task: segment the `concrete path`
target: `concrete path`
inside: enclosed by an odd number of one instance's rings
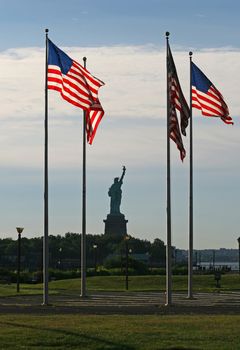
[[[49,301],[50,305],[46,306],[42,306],[42,297],[38,295],[24,296],[4,297],[0,298],[0,313],[25,313],[42,314],[65,313],[98,314],[240,314],[240,292],[203,293],[196,293],[193,300],[188,300],[185,293],[173,293],[173,304],[170,306],[165,306],[165,294],[161,292],[97,292],[91,293],[84,299],[77,295],[70,294],[56,295],[49,295]]]

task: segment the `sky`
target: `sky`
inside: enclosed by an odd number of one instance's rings
[[[92,146],[87,145],[87,233],[100,234],[104,232],[104,220],[111,209],[108,191],[114,178],[121,175],[122,165],[126,165],[126,174],[122,188],[123,192],[121,210],[128,221],[128,233],[135,237],[152,241],[156,238],[166,241],[166,67],[165,32],[170,31],[170,44],[184,94],[189,102],[189,51],[193,51],[193,60],[223,94],[234,122],[234,126],[225,125],[219,118],[203,118],[196,109],[193,113],[194,184],[194,248],[236,248],[239,231],[239,156],[240,110],[239,95],[240,53],[239,2],[231,0],[194,1],[136,0],[121,1],[109,0],[40,0],[0,0],[0,98],[1,104],[0,171],[0,238],[9,237],[16,238],[16,226],[24,227],[23,235],[30,237],[41,236],[43,232],[43,189],[45,28],[49,28],[49,38],[71,57],[81,63],[83,57],[87,56],[87,69],[106,84],[98,92],[105,113]],[[55,235],[81,231],[82,141],[82,111],[63,100],[57,92],[49,91],[49,233]],[[187,153],[185,160],[181,162],[175,144],[171,142],[172,245],[184,249],[188,248],[189,164],[189,133],[183,140]]]

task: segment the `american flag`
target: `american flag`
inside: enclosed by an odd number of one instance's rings
[[[168,69],[169,101],[169,109],[170,133],[170,138],[176,143],[178,150],[179,148],[181,160],[183,160],[186,155],[186,153],[183,145],[181,133],[186,136],[186,129],[188,125],[188,120],[190,116],[190,111],[187,103],[182,92],[177,73],[170,48],[168,45],[167,64]],[[178,119],[176,110],[180,111],[180,116],[181,132],[180,131]]]
[[[47,79],[48,85],[48,89],[59,91],[64,100],[86,111],[86,126],[87,140],[89,144],[92,144],[98,126],[104,114],[104,111],[98,98],[98,91],[100,87],[104,85],[104,83],[90,74],[89,71],[80,64],[72,59],[55,45],[48,38],[48,75]]]
[[[170,138],[175,142],[177,147],[180,152],[180,157],[182,162],[186,155],[186,152],[184,147],[181,134],[177,117],[176,110],[172,105],[170,108]]]
[[[192,75],[191,73],[192,99],[192,107],[199,109],[202,113],[202,115],[206,116],[217,117],[221,118],[224,123],[229,124],[233,124],[232,118],[229,115],[229,111],[227,106],[222,95],[212,83],[196,65],[192,61],[191,65],[191,69]]]

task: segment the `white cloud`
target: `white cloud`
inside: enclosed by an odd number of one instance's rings
[[[127,175],[124,190],[123,210],[129,220],[129,232],[135,232],[145,239],[147,232],[165,239],[165,201],[166,127],[166,72],[165,49],[149,45],[138,47],[125,46],[90,48],[63,48],[73,59],[80,60],[84,56],[88,57],[87,65],[89,70],[107,84],[100,89],[100,96],[105,112],[105,117],[101,123],[93,145],[87,148],[89,208],[88,232],[102,232],[103,225],[102,221],[108,209],[107,189],[112,178],[119,173],[122,165],[127,166]],[[5,200],[1,208],[5,222],[6,231],[11,233],[13,218],[13,207],[16,208],[15,221],[19,221],[22,217],[29,218],[27,225],[30,232],[42,232],[42,179],[44,132],[44,83],[45,53],[43,48],[19,48],[0,52],[0,89],[1,103],[0,114],[1,126],[0,149],[0,160],[3,171],[1,185],[6,191]],[[235,122],[235,126],[228,126],[219,120],[200,117],[198,111],[194,110],[194,183],[196,191],[194,207],[196,211],[196,237],[210,237],[208,216],[211,218],[211,225],[216,227],[217,244],[224,246],[232,245],[225,236],[227,231],[235,232],[237,225],[239,197],[237,193],[239,166],[237,161],[239,152],[239,92],[240,52],[236,49],[227,50],[223,48],[194,52],[193,60],[204,72],[223,94]],[[51,223],[54,233],[62,232],[80,227],[80,192],[82,153],[82,111],[67,103],[55,92],[49,91],[49,161],[51,177],[50,183],[52,216]],[[175,145],[171,143],[172,156],[173,212],[174,243],[179,247],[187,245],[187,234],[188,159],[182,165]],[[188,101],[189,95],[189,62],[188,51],[172,49],[180,81]],[[188,144],[189,138],[184,138],[188,158]],[[222,219],[225,223],[225,227],[221,223]]]
[[[63,48],[70,56],[79,61],[84,56],[88,57],[87,66],[90,71],[105,82],[105,86],[100,89],[100,98],[105,110],[105,116],[100,126],[93,146],[89,147],[90,164],[94,167],[117,163],[121,160],[139,166],[144,163],[147,167],[159,159],[165,159],[166,129],[166,76],[165,49],[150,45],[145,46],[125,46],[88,48]],[[0,89],[1,103],[0,116],[3,133],[0,143],[1,151],[0,156],[2,166],[14,165],[42,167],[43,139],[45,50],[41,48],[15,48],[0,53],[0,65],[2,69],[0,77]],[[228,162],[234,162],[235,152],[238,145],[239,112],[238,73],[240,69],[240,52],[234,49],[230,51],[223,49],[194,52],[193,60],[222,92],[229,106],[231,114],[235,119],[235,127],[229,127],[217,120],[207,120],[201,123],[195,131],[195,147],[198,151],[198,166],[222,166],[223,157],[209,157],[209,151],[216,147],[216,153],[226,155]],[[62,100],[58,93],[49,91],[50,155],[53,167],[68,167],[75,166],[81,155],[81,111]],[[187,99],[189,95],[189,60],[187,51],[173,51],[174,57],[181,83]],[[173,144],[174,162],[178,163],[178,152]],[[189,139],[184,139],[186,146]],[[194,111],[196,117],[200,114]]]
[[[164,118],[164,114],[166,103],[165,93],[166,89],[165,50],[149,45],[136,47],[127,46],[88,48],[63,48],[69,55],[80,62],[83,56],[88,56],[87,66],[89,70],[95,75],[105,81],[106,85],[100,89],[100,95],[107,113],[112,116],[125,116],[137,118],[149,116],[157,118]],[[33,117],[42,113],[44,100],[44,78],[45,56],[44,49],[36,48],[19,48],[5,51],[0,54],[0,63],[3,68],[0,78],[2,103],[0,117],[11,117],[17,114],[25,117],[27,113]],[[238,93],[236,88],[237,78],[237,73],[240,69],[240,52],[236,50],[227,51],[223,50],[205,50],[194,53],[193,60],[219,88],[223,93],[234,115],[239,115],[238,105]],[[189,78],[188,53],[184,51],[178,51],[173,54],[183,88],[187,97],[189,92]],[[50,108],[58,115],[76,115],[80,112],[59,99],[54,92],[50,92]]]

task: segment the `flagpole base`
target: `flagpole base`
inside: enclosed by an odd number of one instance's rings
[[[89,296],[85,294],[80,294],[80,298],[82,299],[86,299],[90,297]]]

